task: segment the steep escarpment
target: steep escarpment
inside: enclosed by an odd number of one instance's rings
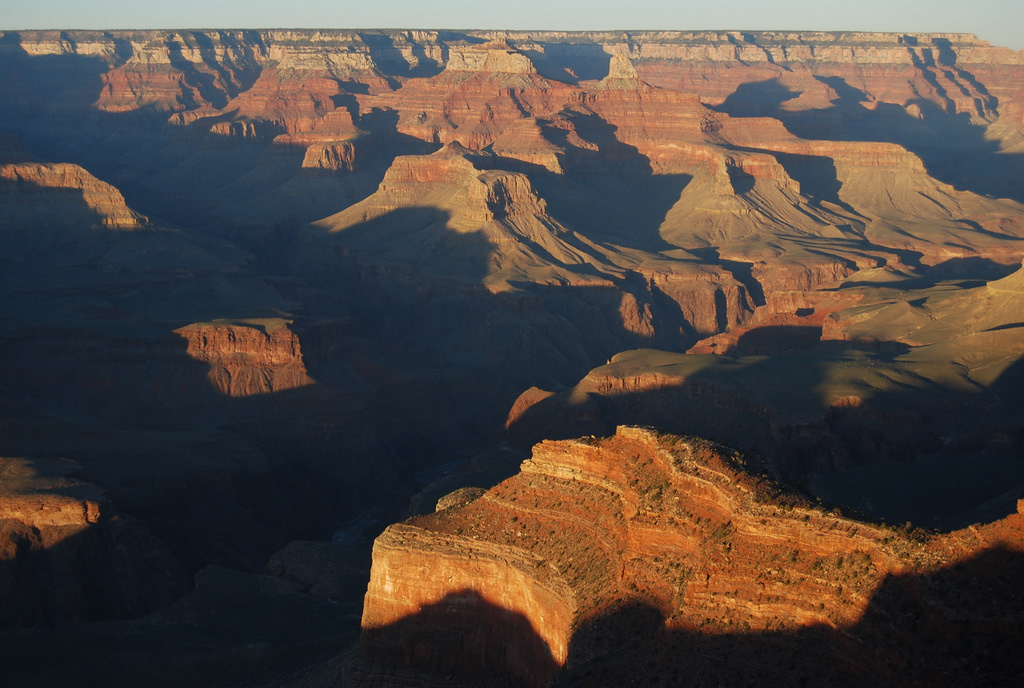
[[[636,670],[635,657],[669,650],[671,634],[691,634],[695,648],[649,669],[662,676],[692,662],[706,669],[731,660],[725,643],[709,652],[699,638],[730,635],[765,636],[766,651],[785,647],[784,635],[818,634],[820,640],[805,657],[787,668],[760,667],[774,679],[805,672],[845,684],[898,675],[883,663],[850,661],[847,677],[819,661],[848,651],[863,659],[883,650],[885,623],[873,609],[892,579],[923,591],[943,569],[970,560],[991,546],[1020,540],[1020,515],[988,528],[927,540],[826,512],[753,470],[734,451],[691,437],[660,437],[648,430],[620,427],[613,438],[539,443],[519,474],[467,504],[450,507],[388,529],[375,544],[373,569],[365,603],[360,654],[350,677],[361,685],[381,685],[411,673],[428,685],[453,672],[458,680],[510,674],[514,685],[543,685],[562,669],[571,683],[593,684],[597,667],[616,673]],[[971,619],[971,609],[950,613],[940,595],[917,602],[938,623],[957,623],[958,614]],[[520,621],[471,639],[466,633],[497,612]],[[501,655],[500,648],[542,647],[550,652],[524,666],[522,655]],[[998,623],[979,608],[989,634],[1019,622],[1016,610],[1007,610]],[[744,651],[734,655],[737,673],[754,668]],[[846,634],[864,644],[856,651],[842,638]],[[918,658],[915,667],[926,667],[929,660]]]
[[[407,82],[400,91],[363,102],[390,106],[399,112],[398,131],[429,141],[444,143],[457,141],[468,148],[478,150],[487,146],[508,126],[518,119],[558,111],[573,89],[563,82],[547,80],[540,75],[529,57],[502,40],[488,43],[450,48],[446,68],[435,76]]]
[[[101,181],[78,166],[69,164],[15,163],[0,166],[0,187],[4,196],[5,213],[4,224],[10,228],[31,224],[44,227],[56,225],[71,226],[95,226],[106,229],[125,230],[138,229],[144,225],[145,219],[127,207],[123,195],[115,188]]]
[[[82,468],[73,461],[0,457],[0,589],[4,598],[0,626],[60,626],[112,616],[140,616],[155,607],[169,603],[189,588],[187,572],[143,522],[120,514],[99,487],[73,477]]]
[[[294,146],[310,153],[305,167],[335,169],[331,149],[380,128],[437,144],[455,140],[474,150],[488,146],[521,118],[551,115],[602,79],[609,90],[638,77],[676,99],[689,98],[735,116],[767,115],[778,118],[806,139],[887,140],[924,152],[933,147],[963,154],[970,147],[951,148],[949,133],[971,134],[953,121],[960,114],[1012,146],[1017,128],[1013,114],[1019,90],[1019,56],[966,35],[883,34],[824,32],[719,32],[557,33],[322,30],[318,31],[6,32],[2,56],[12,67],[11,87],[2,95],[15,113],[40,113],[63,122],[80,110],[107,113],[112,117],[89,117],[89,128],[117,120],[152,126],[149,116],[226,139]],[[44,67],[60,61],[65,78],[57,78]],[[941,166],[944,175],[958,175],[956,166]],[[998,175],[986,173],[986,184],[995,183]]]
[[[235,324],[194,324],[174,331],[188,341],[186,351],[193,360],[205,362],[210,368],[208,378],[213,389],[226,396],[235,397],[274,393],[314,384],[303,364],[299,339],[285,322],[271,320],[262,322]]]

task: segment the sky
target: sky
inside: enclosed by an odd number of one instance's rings
[[[142,0],[0,0],[0,30],[56,29],[383,28],[575,30],[833,30],[907,32],[970,32],[992,44],[1024,50],[1024,0],[705,0],[429,0],[173,0],[169,2],[146,2]]]

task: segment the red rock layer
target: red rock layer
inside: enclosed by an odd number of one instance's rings
[[[128,207],[122,194],[114,187],[98,179],[79,166],[66,163],[26,163],[0,165],[0,194],[4,198],[5,216],[3,223],[12,227],[32,224],[68,227],[85,225],[113,229],[127,230],[141,228],[146,220]]]
[[[207,379],[213,389],[228,397],[240,397],[278,392],[314,384],[304,365],[298,337],[282,321],[271,320],[258,323],[217,323],[195,324],[177,329],[175,333],[187,340],[187,353],[193,359],[209,365]]]
[[[102,75],[103,88],[94,106],[106,112],[123,112],[151,108],[173,112],[201,108],[220,108],[234,95],[248,88],[266,56],[263,45],[244,32],[170,32],[128,32],[116,36],[106,32],[101,37],[85,34],[80,41],[70,37],[60,52],[90,55],[112,61],[111,69]]]
[[[526,646],[530,636],[544,642],[554,662],[536,662],[534,672],[522,664],[469,662],[475,673],[485,676],[513,672],[524,685],[542,685],[566,662],[578,669],[599,654],[609,640],[582,632],[602,615],[640,603],[658,612],[664,632],[680,629],[711,635],[732,632],[795,632],[801,628],[852,628],[859,624],[886,578],[939,570],[970,558],[994,545],[1022,548],[1021,515],[986,529],[935,538],[926,543],[896,532],[827,513],[785,492],[767,476],[749,473],[737,453],[698,439],[656,435],[648,430],[620,427],[613,438],[539,443],[519,473],[476,500],[390,527],[375,543],[372,574],[364,606],[361,657],[353,675],[364,685],[386,685],[393,674],[417,676],[425,686],[452,672],[459,681],[460,657],[495,657],[494,648]],[[461,635],[485,605],[466,605],[467,590],[474,599],[528,621],[528,627],[493,628],[489,636],[473,638]],[[628,643],[628,629],[608,629],[620,643]],[[1020,615],[1016,610],[1006,610],[1009,624]]]
[[[536,68],[527,56],[500,42],[451,52],[446,69],[434,78],[409,80],[397,93],[361,101],[368,105],[391,107],[400,113],[398,131],[432,142],[445,143],[455,141],[472,150],[479,150],[489,145],[508,127],[520,119],[556,112],[566,101],[574,90],[567,84],[548,80],[538,74]]]
[[[67,459],[38,460],[0,456],[0,627],[23,626],[53,627],[105,616],[132,616],[142,614],[154,606],[168,603],[189,585],[183,571],[164,546],[138,521],[119,515],[100,487],[73,477],[81,467]]]

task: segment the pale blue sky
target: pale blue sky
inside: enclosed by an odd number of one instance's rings
[[[542,30],[647,29],[689,30],[710,29],[758,30],[795,29],[895,31],[899,32],[971,32],[993,44],[1024,50],[1024,0],[725,0],[565,0],[179,0],[147,2],[143,0],[0,0],[0,30],[34,29],[217,28],[497,28]]]

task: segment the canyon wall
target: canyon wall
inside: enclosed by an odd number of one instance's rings
[[[0,627],[23,626],[52,627],[80,623],[112,615],[138,617],[155,607],[170,603],[189,589],[189,577],[172,554],[143,522],[120,513],[99,487],[73,477],[82,468],[74,462],[6,457],[0,458],[0,589],[3,599]]]
[[[732,450],[692,437],[660,436],[650,430],[620,427],[612,438],[538,443],[518,474],[474,499],[389,528],[377,541],[363,616],[363,640],[350,676],[355,685],[387,685],[410,672],[424,685],[440,684],[442,674],[459,684],[473,677],[514,675],[508,685],[544,685],[561,670],[557,685],[596,685],[637,672],[664,680],[683,667],[735,678],[750,670],[768,682],[800,674],[848,686],[867,680],[907,680],[896,666],[875,660],[889,642],[909,643],[919,655],[904,657],[914,676],[937,676],[957,662],[903,636],[902,622],[874,612],[893,581],[902,581],[906,594],[942,635],[960,622],[934,581],[993,547],[1020,541],[1021,514],[983,528],[936,537],[852,520],[788,491]],[[787,667],[774,667],[756,658],[741,638],[763,638],[766,653],[779,653],[787,644],[786,636],[803,639],[805,655]],[[465,599],[485,600],[491,610],[524,620],[472,636],[480,610]],[[548,648],[551,662],[534,659],[534,672],[521,665],[510,666],[500,650],[532,644]],[[1019,638],[1019,612],[1007,607],[983,627],[990,643],[1004,630]],[[949,686],[980,667],[962,665],[938,681]],[[995,676],[1009,676],[998,662],[1010,659],[1004,648],[988,666]],[[830,659],[846,654],[841,667],[829,666]],[[697,638],[722,638],[719,648]]]

